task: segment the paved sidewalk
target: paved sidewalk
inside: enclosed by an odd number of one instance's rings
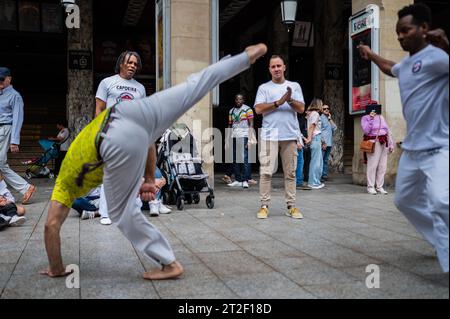
[[[12,227],[0,232],[0,298],[138,298],[157,299],[162,298],[205,299],[262,298],[449,298],[449,276],[442,274],[433,250],[410,225],[393,204],[393,194],[375,196],[366,194],[364,187],[353,185],[348,177],[340,176],[328,183],[326,189],[309,191],[297,190],[297,203],[305,218],[297,221],[284,215],[282,178],[275,178],[269,219],[260,221],[255,217],[259,204],[258,186],[247,189],[232,189],[221,182],[218,174],[215,191],[215,209],[206,209],[205,197],[202,193],[199,205],[185,205],[185,211],[174,210],[172,214],[149,218],[169,239],[186,272],[181,279],[149,282],[142,279],[142,272],[152,265],[146,258],[136,252],[115,226],[101,226],[98,220],[80,220],[75,211],[71,212],[62,229],[62,250],[64,263],[80,265],[80,289],[67,289],[65,278],[50,279],[36,273],[48,265],[43,240],[43,232],[53,180],[35,179],[39,191],[32,204],[27,206],[28,221],[21,227]],[[370,264],[378,265],[380,272],[380,288],[370,289],[366,288],[366,267]]]

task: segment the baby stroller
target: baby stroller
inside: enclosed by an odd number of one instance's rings
[[[165,132],[161,138],[158,148],[158,159],[157,164],[163,174],[167,178],[167,183],[162,190],[162,196],[164,204],[176,204],[178,210],[183,210],[185,202],[189,205],[193,203],[198,204],[200,201],[200,193],[210,193],[206,198],[206,204],[209,209],[214,208],[214,192],[208,182],[208,174],[205,174],[202,168],[202,161],[198,156],[194,139],[188,127],[184,124],[175,124]]]
[[[39,142],[40,146],[44,149],[44,152],[41,156],[22,162],[23,165],[28,165],[24,176],[28,179],[31,179],[32,177],[36,177],[43,178],[41,177],[55,178],[54,173],[47,167],[47,163],[51,160],[56,159],[59,155],[59,143],[45,139],[41,139]]]

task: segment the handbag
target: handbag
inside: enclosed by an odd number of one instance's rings
[[[367,153],[374,153],[375,142],[372,140],[362,140],[360,144],[360,150]]]
[[[379,127],[375,140],[365,140],[361,141],[360,146],[360,150],[363,152],[370,153],[374,153],[375,148],[375,144],[376,140],[378,137],[381,127],[381,115],[380,118],[380,123]]]

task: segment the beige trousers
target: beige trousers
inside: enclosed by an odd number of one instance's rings
[[[261,205],[269,205],[271,188],[271,181],[273,173],[275,173],[278,167],[278,154],[280,154],[284,175],[285,196],[286,204],[289,206],[295,206],[296,194],[296,184],[297,152],[297,143],[295,140],[283,141],[274,141],[262,140],[260,144],[260,151],[259,155],[260,165],[260,195]]]

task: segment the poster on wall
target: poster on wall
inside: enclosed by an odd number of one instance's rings
[[[368,45],[375,53],[379,53],[379,8],[375,5],[369,5],[363,10],[350,17],[349,22],[349,89],[349,113],[353,115],[364,113],[366,105],[372,100],[379,101],[379,72],[375,64],[362,58],[359,53],[357,46],[361,44]]]
[[[17,29],[17,10],[16,1],[14,0],[0,0],[0,30],[7,30],[16,31]]]

